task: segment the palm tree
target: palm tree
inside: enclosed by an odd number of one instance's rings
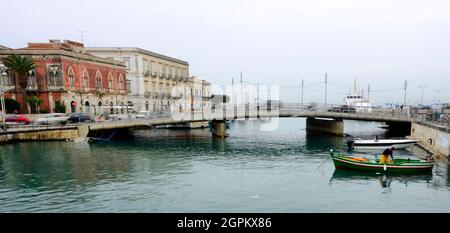
[[[26,91],[28,84],[28,79],[27,75],[29,71],[34,70],[37,66],[34,59],[30,56],[24,56],[13,54],[8,56],[1,59],[2,62],[14,76],[18,80],[22,93],[22,112],[26,113],[27,105],[27,95]]]

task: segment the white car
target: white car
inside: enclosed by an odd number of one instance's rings
[[[40,118],[36,120],[36,123],[39,124],[57,124],[61,122],[67,120],[68,116],[67,118],[66,114],[60,113],[48,113],[50,114],[46,114]]]
[[[135,116],[137,120],[138,119],[143,119],[150,118],[151,116],[151,112],[149,111],[141,111]]]

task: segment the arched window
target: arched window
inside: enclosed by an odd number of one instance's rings
[[[124,89],[124,81],[121,73],[119,76],[119,88],[117,89],[122,90]]]
[[[109,73],[108,76],[108,88],[110,92],[113,92],[113,77],[111,73]]]
[[[87,71],[86,68],[83,72],[83,85],[84,89],[88,90],[89,88],[89,76]]]
[[[74,89],[75,88],[75,84],[74,71],[72,67],[69,67],[68,71],[68,75],[69,85],[70,89]]]
[[[96,88],[98,89],[102,89],[102,77],[100,72],[98,71],[97,71],[95,76],[96,84]]]

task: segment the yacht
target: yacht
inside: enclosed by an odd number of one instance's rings
[[[372,110],[372,106],[368,100],[364,95],[363,90],[360,90],[356,84],[356,79],[354,85],[350,90],[349,94],[344,98],[344,101],[346,105],[355,108],[356,112],[371,112]]]

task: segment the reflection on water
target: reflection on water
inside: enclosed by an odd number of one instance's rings
[[[130,139],[105,143],[93,144],[58,142],[24,143],[4,145],[0,147],[0,212],[335,212],[404,212],[441,212],[450,209],[449,197],[450,178],[447,165],[441,166],[429,176],[397,176],[336,171],[328,150],[343,148],[344,138],[325,135],[305,134],[305,119],[282,119],[277,131],[261,131],[261,125],[266,121],[237,121],[230,125],[229,138],[213,138],[209,129],[187,130],[134,130]],[[379,135],[378,123],[345,121],[345,132],[354,135]],[[395,151],[397,157],[415,156],[422,152],[414,150]],[[407,204],[414,201],[414,207]],[[386,194],[393,198],[385,199]]]
[[[336,181],[345,182],[370,181],[378,181],[382,188],[391,188],[391,184],[394,180],[393,186],[400,185],[408,186],[408,183],[423,182],[430,183],[433,177],[432,173],[422,174],[413,174],[409,175],[405,174],[384,174],[372,172],[366,172],[340,169],[334,171],[330,180],[330,184]]]

